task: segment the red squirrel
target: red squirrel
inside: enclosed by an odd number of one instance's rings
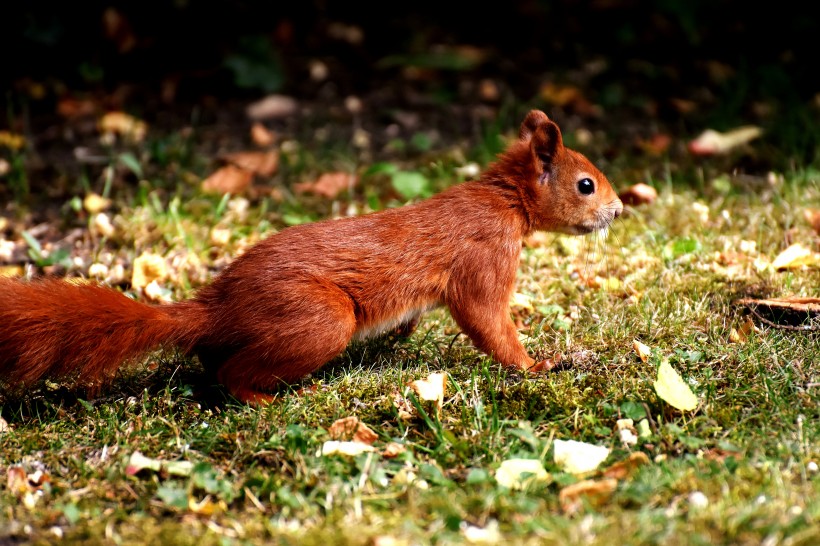
[[[445,304],[456,322],[476,346],[502,365],[533,371],[545,366],[531,358],[519,339],[509,308],[523,238],[537,229],[579,235],[607,228],[624,208],[605,176],[583,155],[564,146],[559,126],[539,110],[531,110],[522,123],[518,137],[477,180],[460,183],[428,199],[400,207],[342,219],[331,219],[287,228],[258,242],[188,301],[148,306],[105,286],[54,279],[33,280],[0,279],[0,382],[6,391],[20,391],[40,379],[66,377],[87,388],[96,389],[112,379],[120,365],[158,347],[176,346],[197,358],[240,401],[257,405],[272,401],[276,385],[295,381],[318,369],[344,351],[352,339],[362,339],[414,321],[423,311]]]

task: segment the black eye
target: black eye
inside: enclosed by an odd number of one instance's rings
[[[589,195],[595,192],[595,186],[593,181],[589,178],[585,178],[578,181],[578,189],[581,194],[585,195]]]

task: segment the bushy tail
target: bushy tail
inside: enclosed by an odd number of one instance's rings
[[[158,306],[147,305],[133,300],[114,290],[95,284],[54,279],[26,282],[0,277],[0,385],[5,392],[17,392],[40,379],[71,377],[78,384],[93,390],[111,380],[120,366],[134,357],[161,346],[177,345],[186,350],[191,349],[203,331],[206,315],[205,308],[195,302]]]

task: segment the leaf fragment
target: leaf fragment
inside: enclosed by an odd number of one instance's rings
[[[415,392],[421,400],[434,402],[438,410],[442,409],[446,383],[446,373],[437,372],[429,375],[426,379],[416,380],[409,383],[409,387]]]
[[[350,416],[336,420],[328,429],[330,437],[334,440],[350,440],[366,444],[371,445],[378,439],[378,435],[365,424],[360,421],[356,416]]]
[[[602,480],[586,480],[564,487],[559,493],[559,502],[563,511],[567,514],[574,514],[579,512],[583,507],[585,502],[594,507],[600,506],[608,500],[617,487],[617,480],[613,478],[607,478]]]
[[[553,442],[554,448],[554,462],[564,470],[573,474],[584,474],[595,470],[610,455],[610,449],[606,447],[573,440],[562,440],[558,439]]]
[[[651,355],[651,348],[647,345],[643,343],[638,340],[633,340],[633,348],[639,357],[641,361],[645,363]]]
[[[687,384],[669,363],[668,359],[664,359],[659,367],[657,379],[654,383],[654,388],[659,397],[666,402],[677,409],[684,411],[690,411],[695,409],[698,404],[698,400]]]
[[[375,451],[375,449],[371,445],[360,442],[352,441],[346,441],[331,440],[324,442],[321,451],[321,456],[340,455],[354,457],[363,453]]]
[[[762,128],[755,126],[742,126],[724,133],[711,129],[707,129],[689,143],[688,148],[691,154],[704,156],[725,154],[741,146],[762,135]]]
[[[551,477],[539,459],[532,459],[514,458],[503,461],[496,471],[495,478],[498,484],[509,489],[522,489],[536,482],[549,482]]]
[[[131,454],[125,470],[127,475],[135,475],[143,470],[148,470],[156,472],[164,472],[170,475],[185,477],[190,476],[194,466],[192,462],[188,461],[170,461],[159,459],[146,457],[140,451],[136,451]]]

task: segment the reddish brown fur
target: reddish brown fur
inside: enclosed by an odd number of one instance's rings
[[[283,381],[294,381],[317,369],[342,352],[353,337],[363,337],[408,322],[426,309],[443,303],[474,344],[502,364],[530,370],[535,364],[520,342],[507,306],[515,283],[522,237],[537,229],[579,234],[607,227],[623,208],[606,178],[583,155],[563,147],[559,128],[541,112],[532,110],[523,123],[519,137],[477,181],[463,183],[416,204],[356,217],[291,227],[258,243],[234,262],[191,301],[165,306],[146,306],[104,287],[51,280],[28,283],[3,279],[0,283],[0,375],[7,387],[20,387],[47,376],[74,375],[85,385],[103,383],[125,361],[159,345],[178,345],[198,357],[238,399],[257,404],[270,400],[270,389]],[[582,177],[595,181],[595,193],[583,196],[577,186]]]

